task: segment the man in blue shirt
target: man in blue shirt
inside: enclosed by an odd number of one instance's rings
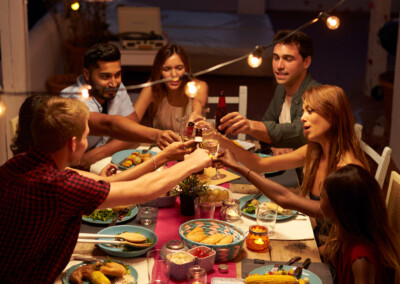
[[[88,139],[88,151],[83,155],[79,167],[87,170],[90,165],[99,160],[121,150],[132,148],[133,146],[132,142],[154,142],[161,148],[163,148],[172,142],[181,140],[173,131],[163,131],[156,129],[142,126],[138,123],[138,119],[129,96],[121,80],[121,66],[120,61],[121,55],[117,47],[108,43],[94,44],[85,54],[83,74],[78,77],[75,84],[61,91],[61,95],[65,97],[77,98],[84,102],[88,107],[90,111],[89,126],[91,130],[99,128],[103,124],[112,124],[114,128],[118,129],[123,128],[125,132],[127,127],[121,124],[128,122],[118,117],[110,117],[113,116],[121,116],[130,120],[135,127],[130,127],[131,134],[133,139],[124,139],[125,141],[116,139],[112,139],[108,136],[94,136],[92,130]],[[90,97],[86,100],[82,95],[82,90],[88,87],[89,86]],[[120,138],[127,133],[118,133],[112,138]]]

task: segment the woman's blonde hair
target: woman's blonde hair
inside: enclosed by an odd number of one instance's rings
[[[360,141],[355,132],[354,127],[354,118],[346,94],[340,87],[329,85],[320,85],[308,89],[303,95],[303,104],[307,104],[317,113],[330,122],[331,126],[328,134],[331,142],[328,156],[328,163],[326,175],[336,170],[338,164],[345,153],[349,152],[353,154],[355,158],[359,160],[366,169],[370,169],[360,145]],[[321,145],[319,143],[308,141],[308,145],[307,150],[304,168],[304,180],[302,186],[302,195],[308,195],[313,187],[320,159],[323,153]]]
[[[182,61],[184,65],[185,71],[190,74],[191,70],[190,64],[187,56],[184,50],[181,46],[172,44],[165,45],[158,51],[154,60],[150,81],[154,81],[162,79],[162,67],[166,60],[174,54],[178,55]],[[153,120],[158,111],[164,97],[166,97],[168,92],[166,84],[156,84],[151,87],[152,89],[153,103],[150,109],[150,116],[151,120]],[[180,95],[179,100],[182,106],[182,117],[185,113],[185,111],[189,101],[188,97],[185,95],[184,88],[189,79],[183,78],[181,86],[180,84],[179,93]]]
[[[89,115],[89,111],[86,105],[82,102],[76,99],[57,97],[51,97],[40,105],[36,110],[34,114],[31,129],[34,146],[46,152],[53,153],[61,149],[70,138],[75,137],[80,141],[86,128],[87,122]]]

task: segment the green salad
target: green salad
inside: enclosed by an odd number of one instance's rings
[[[112,219],[115,217],[119,216],[119,212],[115,212],[110,208],[108,209],[99,210],[95,210],[89,215],[84,215],[85,217],[90,218],[94,220],[98,220],[105,221]],[[131,214],[131,210],[129,210],[129,212],[120,216],[122,218]]]

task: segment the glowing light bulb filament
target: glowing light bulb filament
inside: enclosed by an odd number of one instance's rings
[[[185,89],[185,94],[191,98],[193,98],[197,95],[199,88],[198,84],[194,81],[190,81],[186,84]]]
[[[333,30],[337,29],[340,25],[340,21],[338,17],[334,16],[329,16],[326,21],[326,24],[329,29]]]
[[[77,11],[80,7],[79,3],[77,2],[75,2],[71,4],[71,8],[72,10]]]

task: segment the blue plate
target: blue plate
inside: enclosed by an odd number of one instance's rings
[[[118,152],[113,155],[112,154],[112,158],[111,162],[116,165],[121,169],[124,170],[128,169],[127,167],[123,167],[123,166],[119,164],[122,162],[129,156],[133,153],[136,152],[140,152],[141,154],[143,150],[139,149],[130,149],[126,150],[123,150]],[[158,153],[151,151],[149,151],[147,152],[152,154],[152,156],[154,156]],[[136,165],[132,165],[130,168],[135,166]]]
[[[132,219],[137,215],[138,211],[137,205],[136,207],[131,210],[122,218],[117,220],[116,224],[123,223],[124,223]],[[101,220],[95,220],[87,216],[83,216],[82,219],[85,223],[93,224],[98,225],[107,225],[111,223],[112,219],[112,218],[109,219],[105,221]]]
[[[151,240],[153,244],[149,247],[144,249],[138,249],[130,251],[124,251],[122,247],[110,246],[106,244],[98,244],[99,247],[105,252],[110,255],[118,257],[129,258],[140,256],[145,254],[154,247],[158,240],[157,235],[152,231],[146,228],[138,226],[128,225],[120,225],[116,226],[108,227],[99,231],[98,234],[116,235],[125,232],[139,233],[145,236]],[[98,238],[104,240],[109,240],[109,238]]]
[[[293,213],[289,215],[284,215],[278,214],[277,217],[277,221],[285,220],[291,218],[297,214],[297,210],[293,210]],[[244,196],[239,199],[240,203],[240,208],[247,202],[245,201],[252,200],[254,196],[255,195],[246,195],[248,196]],[[257,199],[261,202],[259,203],[266,202],[270,202],[271,200],[267,197],[264,195],[262,195]],[[242,210],[242,214],[252,218],[256,219],[256,215],[255,213],[251,213],[245,212]]]
[[[281,170],[281,171],[268,172],[264,173],[264,176],[267,177],[271,177],[279,175],[285,172],[283,171],[285,170]],[[256,153],[258,156],[262,158],[271,157],[271,155],[264,154],[260,153]]]
[[[320,278],[317,275],[310,271],[306,269],[303,269],[302,272],[301,279],[303,279],[306,277],[310,278],[309,279],[309,283],[312,284],[322,284],[322,282]],[[273,265],[268,265],[270,266],[266,266],[258,268],[250,272],[249,275],[255,274],[259,274],[262,275],[268,273],[273,267]],[[293,266],[283,265],[283,269],[287,270],[288,272],[290,269],[294,269],[297,267]]]
[[[92,262],[83,262],[70,267],[63,275],[62,279],[62,283],[65,284],[71,284],[74,282],[70,282],[69,279],[71,274],[79,267],[86,264],[95,263],[94,261]],[[131,283],[133,284],[136,284],[138,279],[138,273],[135,268],[131,267],[133,266],[128,265],[128,271],[129,269],[130,275],[131,275],[135,278],[135,282]],[[113,260],[113,262],[116,262],[126,266],[127,264],[124,263],[116,260]],[[90,284],[90,282],[88,281],[83,281],[84,284]],[[107,261],[104,259],[102,259],[98,261]]]

